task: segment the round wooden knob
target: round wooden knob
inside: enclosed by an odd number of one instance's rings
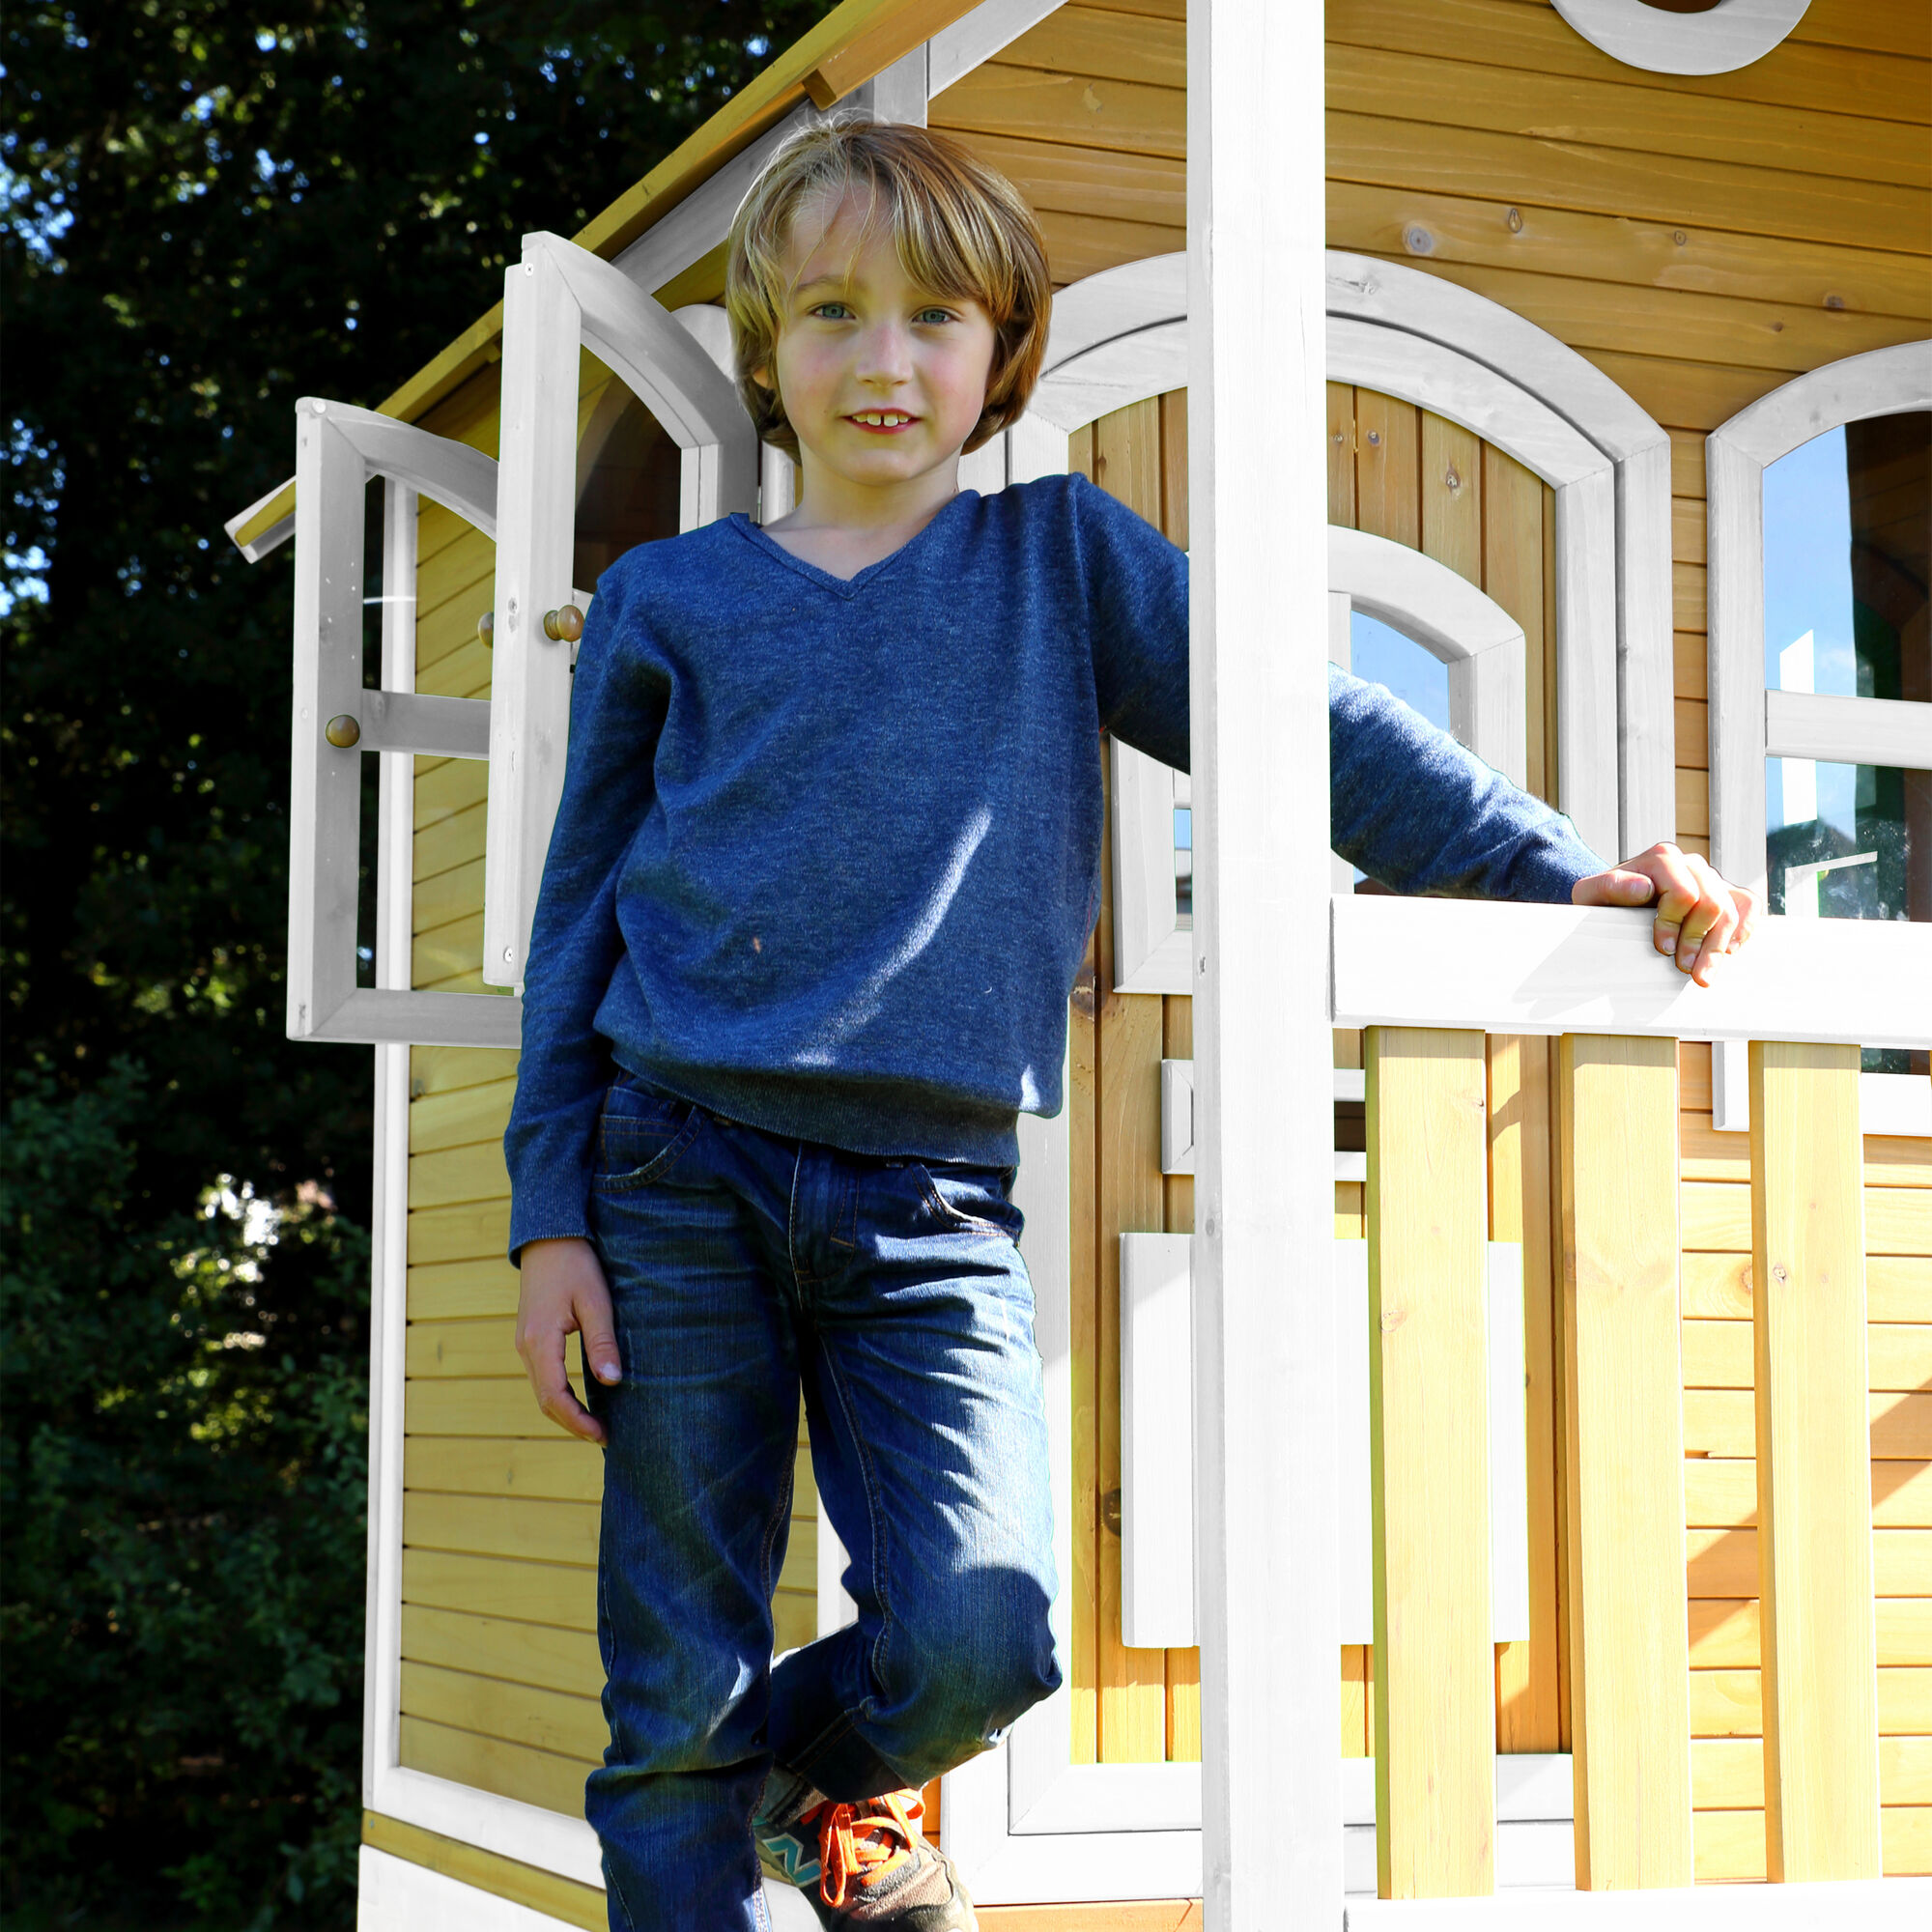
[[[324,729],[327,742],[339,749],[352,749],[357,745],[361,734],[358,720],[352,715],[342,714],[330,719]]]
[[[554,640],[575,643],[582,639],[584,621],[583,612],[575,605],[568,604],[546,613],[543,622],[544,633]]]
[[[493,610],[486,610],[479,617],[477,623],[477,637],[485,648],[494,648],[494,636],[495,614]]]

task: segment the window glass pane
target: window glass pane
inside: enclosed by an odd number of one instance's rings
[[[1178,806],[1173,812],[1173,836],[1178,923],[1182,928],[1191,929],[1192,885],[1191,808]]]
[[[1927,633],[1927,580],[1932,571],[1932,412],[1864,419],[1816,438],[1769,467],[1764,474],[1765,590],[1765,672],[1768,687],[1797,693],[1932,701],[1932,643]]]
[[[1352,674],[1384,685],[1397,696],[1441,729],[1449,729],[1448,668],[1417,643],[1373,616],[1356,610],[1350,614],[1350,650]]]
[[[1769,467],[1763,475],[1766,686],[1790,693],[1932,702],[1932,635],[1928,635],[1927,582],[1932,576],[1932,414],[1922,412],[1858,421],[1816,438]],[[1771,911],[1796,917],[1932,921],[1932,774],[1775,757],[1767,761],[1767,852]],[[1925,1056],[1866,1050],[1866,1071],[1923,1071]]]

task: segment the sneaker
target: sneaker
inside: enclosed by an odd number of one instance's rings
[[[806,1891],[823,1925],[832,1928],[883,1927],[898,1932],[977,1932],[978,1920],[952,1861],[925,1840],[923,1831],[923,1798],[917,1789],[907,1789],[852,1804],[820,1799],[781,1825],[760,1818],[754,1827],[764,1871]]]

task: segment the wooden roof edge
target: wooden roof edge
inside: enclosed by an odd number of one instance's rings
[[[781,54],[642,179],[595,216],[572,240],[607,260],[623,250],[740,152],[805,99],[826,109],[980,4],[981,0],[844,0],[807,34]],[[379,412],[414,422],[499,353],[503,307],[500,301],[377,406]],[[279,545],[293,529],[294,479],[231,519],[224,529],[252,562]]]

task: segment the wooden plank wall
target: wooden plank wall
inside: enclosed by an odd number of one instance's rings
[[[1554,657],[1547,647],[1554,628],[1554,496],[1535,475],[1469,432],[1433,413],[1369,390],[1329,384],[1327,442],[1329,520],[1419,549],[1485,590],[1524,628],[1528,685],[1526,772],[1530,789],[1546,795],[1554,783]],[[1556,1458],[1555,1254],[1549,1041],[1498,1036],[1489,1040],[1490,1239],[1522,1244],[1529,1440],[1531,1637],[1496,1647],[1496,1742],[1502,1751],[1551,1751],[1567,1747]],[[1349,1756],[1373,1752],[1373,1660],[1367,1645],[1344,1647],[1343,1750]],[[1336,1187],[1338,1238],[1365,1238],[1362,1185],[1343,1182]],[[1336,1032],[1336,1065],[1361,1065],[1360,1033],[1344,1030]]]
[[[1119,1236],[1125,1232],[1192,1232],[1192,1179],[1160,1174],[1160,1060],[1193,1055],[1189,998],[1114,993],[1110,821],[1104,843],[1102,908],[1087,964],[1069,1014],[1072,1075],[1069,1094],[1073,1148],[1072,1332],[1076,1375],[1073,1655],[1065,1662],[1073,1692],[1073,1761],[1080,1764],[1200,1759],[1199,1652],[1127,1649],[1121,1641],[1121,1542],[1105,1522],[1101,1499],[1121,1487]],[[1185,396],[1179,394],[1131,405],[1072,438],[1071,466],[1181,544],[1186,545]]]
[[[1917,0],[1815,0],[1791,40],[1749,69],[1709,77],[1658,76],[1616,64],[1571,31],[1546,0],[1329,0],[1329,231],[1331,243],[1428,269],[1504,304],[1579,349],[1670,431],[1672,445],[1679,826],[1685,845],[1708,850],[1703,437],[1749,401],[1826,360],[1926,334],[1932,315],[1932,14]],[[1759,1877],[1765,1869],[1756,1622],[1748,1257],[1748,1148],[1711,1129],[1708,1048],[1682,1051],[1685,1359],[1696,1866],[1700,1879]],[[1866,1142],[1886,1864],[1893,1872],[1932,1870],[1932,1146],[1872,1139]]]
[[[1438,272],[1526,316],[1598,363],[1671,433],[1679,829],[1687,847],[1708,850],[1703,437],[1746,404],[1806,368],[1925,333],[1932,317],[1932,18],[1919,0],[1815,0],[1788,43],[1742,71],[1703,77],[1660,76],[1618,65],[1573,32],[1546,0],[1329,0],[1328,213],[1330,243]],[[1755,1682],[1747,1146],[1711,1130],[1707,1049],[1683,1051],[1686,1364],[1697,1865],[1705,1879],[1761,1875],[1764,1860]],[[1171,0],[1117,0],[1106,8],[1068,5],[932,103],[931,118],[1010,174],[1041,213],[1059,283],[1181,243],[1184,213],[1184,8]],[[1932,1870],[1932,1148],[1867,1142],[1887,1868]],[[1330,431],[1332,514],[1440,554],[1514,611],[1531,639],[1531,788],[1554,789],[1553,683],[1541,669],[1549,549],[1530,541],[1532,488],[1494,452],[1457,464],[1457,430],[1339,393]],[[1507,1750],[1568,1747],[1567,1662],[1556,1561],[1561,1525],[1554,1454],[1551,1351],[1548,1048],[1496,1040],[1491,1054],[1492,1238],[1524,1240],[1530,1363],[1533,1639],[1498,1654],[1498,1744]],[[1151,1711],[1151,1666],[1099,1663],[1075,1660],[1077,1749],[1091,1707]],[[1344,1655],[1344,1748],[1360,1751],[1372,1730],[1365,1652]],[[1434,507],[1384,479],[1410,469],[1429,491],[1454,468],[1463,491]],[[1147,1178],[1103,1182],[1103,1204],[1124,1192],[1154,1226]],[[1359,1189],[1338,1188],[1338,1234],[1361,1235]],[[1091,1491],[1106,1493],[1108,1423],[1100,1416]],[[1094,1340],[1106,1392],[1106,1336]]]

